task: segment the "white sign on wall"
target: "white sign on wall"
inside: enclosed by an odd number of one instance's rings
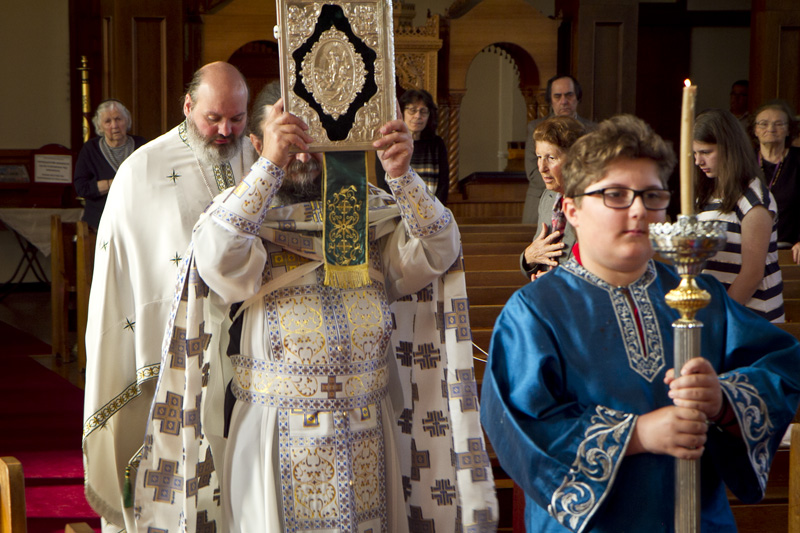
[[[34,155],[34,176],[35,182],[46,183],[72,183],[72,157],[69,155],[41,155]]]

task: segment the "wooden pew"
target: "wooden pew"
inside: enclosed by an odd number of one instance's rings
[[[23,533],[27,532],[25,495],[23,470],[20,461],[13,457],[0,457],[0,533]]]

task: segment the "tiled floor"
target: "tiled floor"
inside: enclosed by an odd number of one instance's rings
[[[0,302],[0,320],[32,335],[50,345],[52,339],[50,293],[42,291],[35,292],[14,292]],[[51,353],[32,357],[46,367],[60,374],[74,384],[82,388],[84,382],[82,373],[78,371],[77,362],[65,363],[59,362]]]

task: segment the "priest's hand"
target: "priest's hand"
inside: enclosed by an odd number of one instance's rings
[[[301,152],[307,152],[309,143],[314,139],[307,133],[308,127],[303,120],[290,113],[284,111],[283,100],[279,99],[272,107],[262,124],[263,132],[263,144],[260,155],[280,167],[285,169],[294,156],[290,149],[294,147]]]
[[[692,460],[699,459],[703,453],[708,431],[707,419],[704,413],[696,409],[672,406],[667,406],[638,417],[633,430],[631,441],[626,451],[626,455],[632,455],[640,453],[651,453],[672,456],[679,459]]]
[[[378,149],[377,153],[384,170],[390,178],[399,178],[408,173],[413,152],[413,140],[411,134],[403,120],[397,119],[388,122],[380,128],[381,138],[373,142],[373,146]]]
[[[530,266],[541,264],[553,267],[558,265],[556,258],[560,257],[563,253],[564,243],[560,240],[562,236],[561,232],[557,231],[547,234],[547,225],[542,223],[540,232],[534,239],[531,244],[527,246],[524,252],[525,262]]]
[[[680,377],[675,378],[673,368],[667,371],[664,381],[670,388],[668,394],[676,406],[697,409],[703,412],[708,419],[712,419],[718,416],[722,410],[723,404],[723,395],[717,374],[710,362],[702,357],[696,357],[683,364]]]

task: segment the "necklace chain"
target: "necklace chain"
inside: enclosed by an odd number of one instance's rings
[[[781,173],[783,163],[785,158],[788,153],[788,149],[785,149],[782,153],[780,160],[775,164],[775,168],[773,170],[772,176],[768,184],[768,188],[770,189],[773,187]],[[758,156],[758,160],[759,164],[764,172],[766,178],[766,170],[764,167],[765,163],[773,164],[762,157],[762,154],[759,150]]]
[[[201,176],[212,201],[215,195],[213,193],[209,183],[206,176],[203,166],[195,154],[196,161],[200,170]]]

